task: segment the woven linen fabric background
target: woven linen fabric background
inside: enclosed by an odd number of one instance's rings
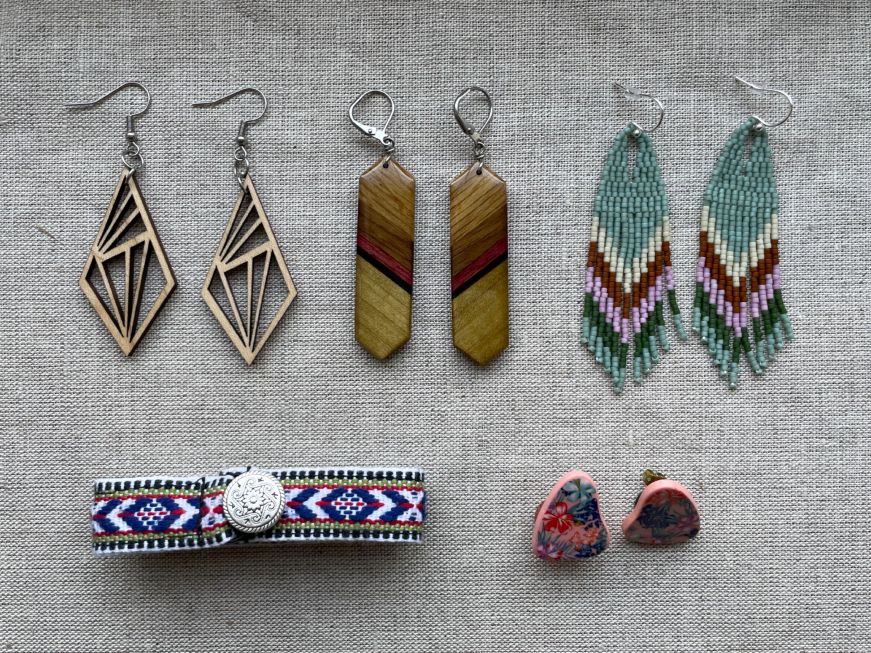
[[[393,2],[18,2],[3,0],[0,10],[0,120],[2,165],[0,262],[3,335],[0,650],[9,651],[559,651],[871,651],[871,593],[869,415],[869,87],[871,7],[865,2]],[[781,246],[786,298],[797,336],[762,379],[743,371],[739,390],[730,393],[696,338],[677,343],[645,384],[618,398],[579,341],[583,270],[593,198],[609,141],[630,119],[652,119],[651,103],[625,101],[610,86],[617,78],[659,95],[668,112],[654,139],[670,198],[677,286],[686,319],[690,318],[701,198],[721,146],[749,112],[780,116],[784,106],[734,85],[733,73],[788,89],[798,101],[793,119],[770,132],[781,196]],[[285,545],[96,560],[90,553],[88,515],[93,477],[201,474],[239,463],[265,466],[394,464],[423,466],[429,473],[431,520],[422,546]],[[389,90],[398,105],[392,128],[399,160],[418,178],[413,339],[386,363],[373,360],[353,340],[353,295],[357,177],[380,152],[346,120],[347,105],[369,87]],[[453,98],[469,84],[483,85],[496,99],[487,161],[510,185],[511,349],[480,370],[451,343],[447,185],[471,161],[471,144],[450,115]],[[138,123],[146,163],[139,179],[179,285],[133,358],[123,358],[76,285],[119,171],[125,112],[139,103],[132,91],[88,112],[66,112],[61,103],[94,98],[129,78],[148,85],[152,108]],[[245,366],[200,298],[200,286],[237,192],[229,161],[238,120],[258,107],[250,97],[207,111],[189,104],[253,84],[272,102],[266,119],[249,130],[253,176],[300,293],[253,368]],[[580,467],[597,479],[615,543],[604,555],[581,563],[551,565],[532,559],[529,543],[533,512],[559,474]],[[618,525],[633,503],[645,465],[664,471],[694,492],[704,514],[701,535],[689,545],[654,549],[625,544]],[[374,123],[383,111],[374,101],[365,110]]]

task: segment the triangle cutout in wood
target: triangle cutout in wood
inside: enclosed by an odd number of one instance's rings
[[[79,281],[82,290],[125,356],[129,356],[137,346],[176,285],[176,281],[135,178],[135,171],[125,168],[121,174],[112,198],[91,249]],[[156,296],[148,307],[143,304],[147,276],[150,270],[156,270],[161,276],[156,285]],[[122,274],[112,275],[108,263],[117,257],[123,261]]]
[[[235,206],[215,253],[202,290],[202,297],[247,364],[252,364],[297,295],[295,286],[250,176],[246,176]],[[264,309],[270,279],[276,280],[269,270],[277,271],[280,290],[277,306],[270,317]],[[244,276],[242,286],[234,288],[229,278],[231,274]]]

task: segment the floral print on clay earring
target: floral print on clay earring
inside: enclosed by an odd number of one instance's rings
[[[599,554],[609,546],[611,540],[610,533],[600,512],[598,488],[592,478],[582,471],[570,471],[559,479],[537,511],[532,536],[532,549],[535,556],[547,560],[572,560],[590,557]]]
[[[697,504],[687,489],[678,482],[667,479],[662,475],[648,469],[643,472],[642,477],[646,487],[639,496],[633,509],[622,522],[622,530],[626,539],[632,542],[643,544],[670,544],[683,543],[695,538],[700,529],[700,516]]]

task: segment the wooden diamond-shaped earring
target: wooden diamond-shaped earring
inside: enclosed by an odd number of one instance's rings
[[[120,155],[124,166],[80,277],[79,286],[125,356],[132,354],[176,286],[176,281],[135,176],[143,162],[134,121],[148,111],[151,99],[148,90],[139,82],[126,82],[93,102],[66,104],[65,108],[75,110],[96,107],[126,88],[137,88],[145,94],[145,106],[141,110],[126,116],[126,144]]]
[[[202,297],[246,363],[252,364],[296,297],[297,291],[249,172],[246,131],[248,126],[258,122],[267,112],[267,99],[258,89],[250,87],[241,89],[214,101],[196,103],[191,106],[198,108],[213,107],[244,93],[254,93],[261,99],[262,112],[254,118],[240,121],[234,153],[234,171],[240,190],[221,239],[215,252],[202,289]]]

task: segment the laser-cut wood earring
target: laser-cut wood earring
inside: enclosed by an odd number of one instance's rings
[[[134,121],[148,111],[151,99],[148,90],[139,82],[127,82],[92,102],[66,104],[67,109],[77,110],[96,107],[126,88],[139,88],[145,95],[144,109],[126,116],[126,145],[120,155],[124,166],[79,280],[81,289],[125,356],[129,356],[138,345],[176,285],[176,281],[134,174],[144,165]],[[147,278],[158,282],[146,283]]]
[[[350,106],[348,116],[353,125],[363,133],[380,142],[383,147],[383,156],[363,173],[359,180],[355,304],[355,335],[358,342],[377,359],[385,359],[399,349],[409,340],[411,333],[412,282],[414,243],[415,179],[394,158],[395,141],[385,133],[395,110],[395,104],[388,94],[379,90],[369,90],[358,97]],[[390,113],[383,127],[379,129],[360,122],[354,116],[354,110],[363,100],[372,95],[380,95],[389,101]]]
[[[450,215],[452,322],[454,345],[479,364],[485,365],[509,346],[509,317],[507,184],[483,163],[485,148],[483,133],[492,118],[493,104],[489,94],[481,87],[473,86],[464,90],[456,99],[453,106],[454,117],[461,128],[472,139],[475,162],[450,183]],[[480,128],[476,128],[464,119],[460,111],[461,102],[473,91],[482,94],[488,106],[488,116]]]
[[[297,291],[249,172],[250,164],[248,157],[246,132],[248,127],[262,119],[267,109],[267,99],[257,88],[246,87],[214,101],[194,103],[192,107],[201,108],[213,107],[242,94],[249,93],[257,94],[262,102],[262,111],[253,119],[241,120],[235,141],[234,170],[238,184],[241,188],[222,237],[215,252],[202,289],[202,297],[247,364],[252,364],[296,297]],[[277,288],[272,288],[269,283],[277,281]]]

